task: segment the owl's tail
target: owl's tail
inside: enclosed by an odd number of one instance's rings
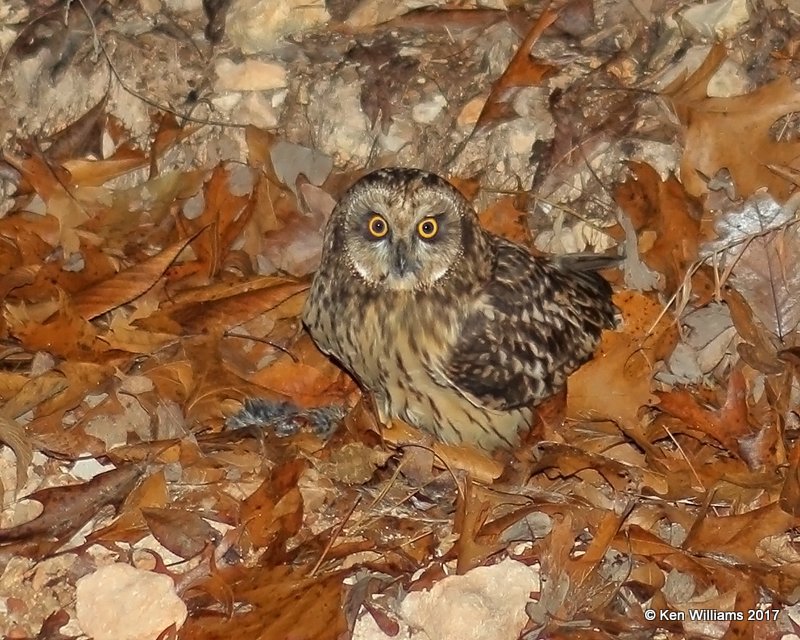
[[[572,253],[554,257],[551,259],[564,269],[580,272],[590,272],[597,271],[618,266],[626,258],[623,256],[585,252],[583,253]]]

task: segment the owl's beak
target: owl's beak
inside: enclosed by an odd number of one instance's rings
[[[405,242],[399,241],[392,247],[391,264],[396,275],[401,277],[406,275],[413,267],[409,254],[409,247]]]

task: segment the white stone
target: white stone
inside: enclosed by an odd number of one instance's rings
[[[165,0],[164,4],[172,13],[185,13],[200,12],[203,10],[202,5],[202,0]]]
[[[395,0],[361,0],[354,9],[350,12],[346,22],[348,26],[356,28],[363,28],[387,22],[416,8],[440,6],[445,4],[444,0],[406,0],[399,2]]]
[[[227,93],[214,96],[211,100],[211,102],[216,109],[224,113],[230,113],[241,102],[243,98],[242,94],[234,93]]]
[[[218,78],[215,84],[216,91],[260,91],[283,88],[287,86],[287,76],[286,69],[280,64],[253,59],[248,59],[238,64],[226,58],[221,58],[216,61],[215,70]]]
[[[277,127],[279,119],[278,114],[271,101],[263,95],[256,92],[252,92],[247,94],[240,103],[235,111],[234,118],[238,123],[246,123],[264,129],[271,129]]]
[[[412,117],[415,122],[423,124],[430,124],[436,119],[446,105],[447,101],[442,94],[436,94],[429,100],[425,102],[419,103],[412,108]]]
[[[701,35],[711,38],[717,37],[722,40],[732,37],[749,19],[748,5],[747,0],[715,0],[717,1],[703,4],[695,4],[680,12],[680,17],[684,22],[692,27]]]
[[[226,24],[226,33],[232,43],[245,53],[252,53],[272,50],[279,44],[281,39],[288,35],[301,33],[323,25],[330,19],[323,0],[237,0],[231,7],[227,15]]]
[[[361,87],[359,83],[339,77],[326,80],[322,80],[314,85],[308,101],[308,119],[312,129],[317,132],[316,137],[319,149],[329,155],[338,159],[337,164],[363,164],[368,160],[373,146],[373,138],[369,121],[361,109]]]
[[[186,619],[187,611],[185,604],[176,594],[174,583],[168,576],[138,569],[126,564],[118,563],[99,568],[92,574],[83,577],[77,581],[76,600],[76,613],[81,630],[95,640],[151,640],[172,624],[180,627]]]
[[[428,591],[420,591],[409,593],[401,605],[401,612],[409,626],[424,631],[428,637],[443,640],[500,640],[518,637],[528,620],[525,608],[531,592],[539,589],[538,571],[515,560],[507,559],[496,565],[476,568],[461,576],[450,576],[439,581]]]
[[[404,120],[393,120],[385,134],[379,133],[379,142],[382,148],[393,153],[397,152],[407,145],[412,143],[415,135],[413,125]]]

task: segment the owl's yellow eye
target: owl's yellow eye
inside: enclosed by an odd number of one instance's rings
[[[439,227],[437,220],[434,218],[426,218],[418,223],[417,231],[420,237],[426,240],[430,240],[438,233]]]
[[[368,229],[371,235],[376,238],[383,238],[388,232],[388,224],[382,216],[375,214],[370,219],[368,225]]]

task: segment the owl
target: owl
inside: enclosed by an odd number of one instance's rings
[[[609,282],[574,258],[551,259],[533,256],[524,248],[482,229],[472,206],[453,185],[437,175],[416,169],[388,168],[369,173],[350,187],[335,207],[327,224],[320,267],[314,276],[302,319],[319,348],[340,362],[374,398],[382,424],[397,417],[449,444],[469,444],[487,451],[514,447],[531,423],[534,405],[563,388],[568,375],[592,356],[604,328],[613,326],[615,313]]]

